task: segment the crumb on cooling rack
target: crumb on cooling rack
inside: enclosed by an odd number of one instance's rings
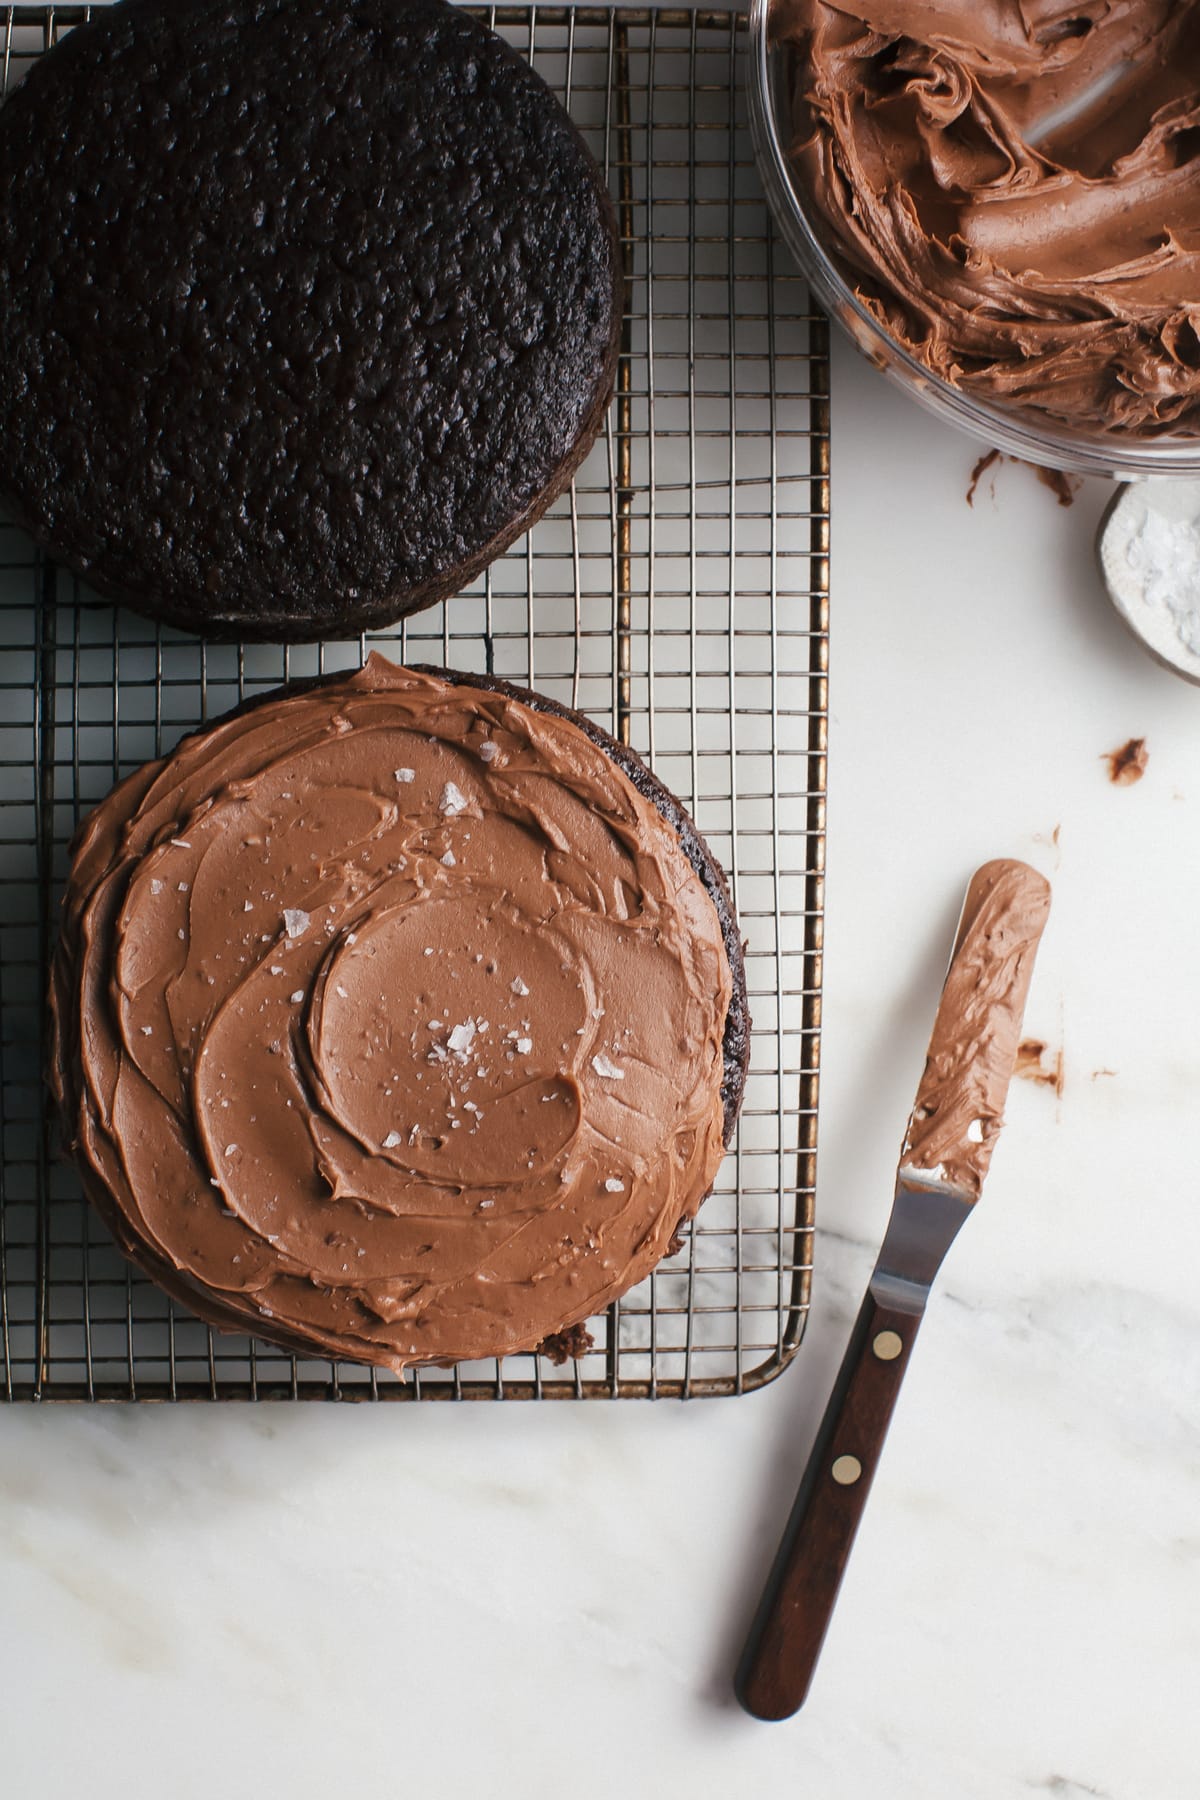
[[[538,1353],[546,1357],[556,1366],[562,1366],[569,1360],[579,1360],[595,1347],[592,1335],[585,1325],[581,1323],[549,1336],[538,1346]]]

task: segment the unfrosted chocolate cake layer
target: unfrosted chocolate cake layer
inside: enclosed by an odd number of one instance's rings
[[[389,622],[457,591],[537,517],[568,481],[600,427],[612,390],[623,304],[614,211],[590,152],[542,78],[495,33],[440,0],[128,0],[78,26],[32,68],[0,115],[0,496],[41,542],[103,592],[155,617],[210,636],[298,639],[340,635]]]

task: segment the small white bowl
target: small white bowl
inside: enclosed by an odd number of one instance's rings
[[[1105,511],[1097,535],[1097,555],[1110,597],[1124,623],[1159,662],[1190,681],[1200,684],[1200,480],[1153,480],[1123,486]]]

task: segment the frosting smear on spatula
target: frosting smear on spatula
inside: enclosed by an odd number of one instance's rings
[[[942,1178],[978,1198],[1003,1121],[1003,1110],[1014,1067],[1036,952],[1050,909],[1050,885],[1036,870],[1016,860],[996,860],[981,866],[970,883],[916,1101],[901,1156],[902,1167]]]

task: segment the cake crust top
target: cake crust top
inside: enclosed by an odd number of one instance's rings
[[[596,427],[611,389],[621,309],[619,259],[611,204],[589,150],[544,81],[497,34],[439,0],[132,0],[75,29],[31,69],[0,115],[0,494],[37,537],[103,591],[180,626],[220,636],[318,637],[387,621],[463,584],[565,482]]]

